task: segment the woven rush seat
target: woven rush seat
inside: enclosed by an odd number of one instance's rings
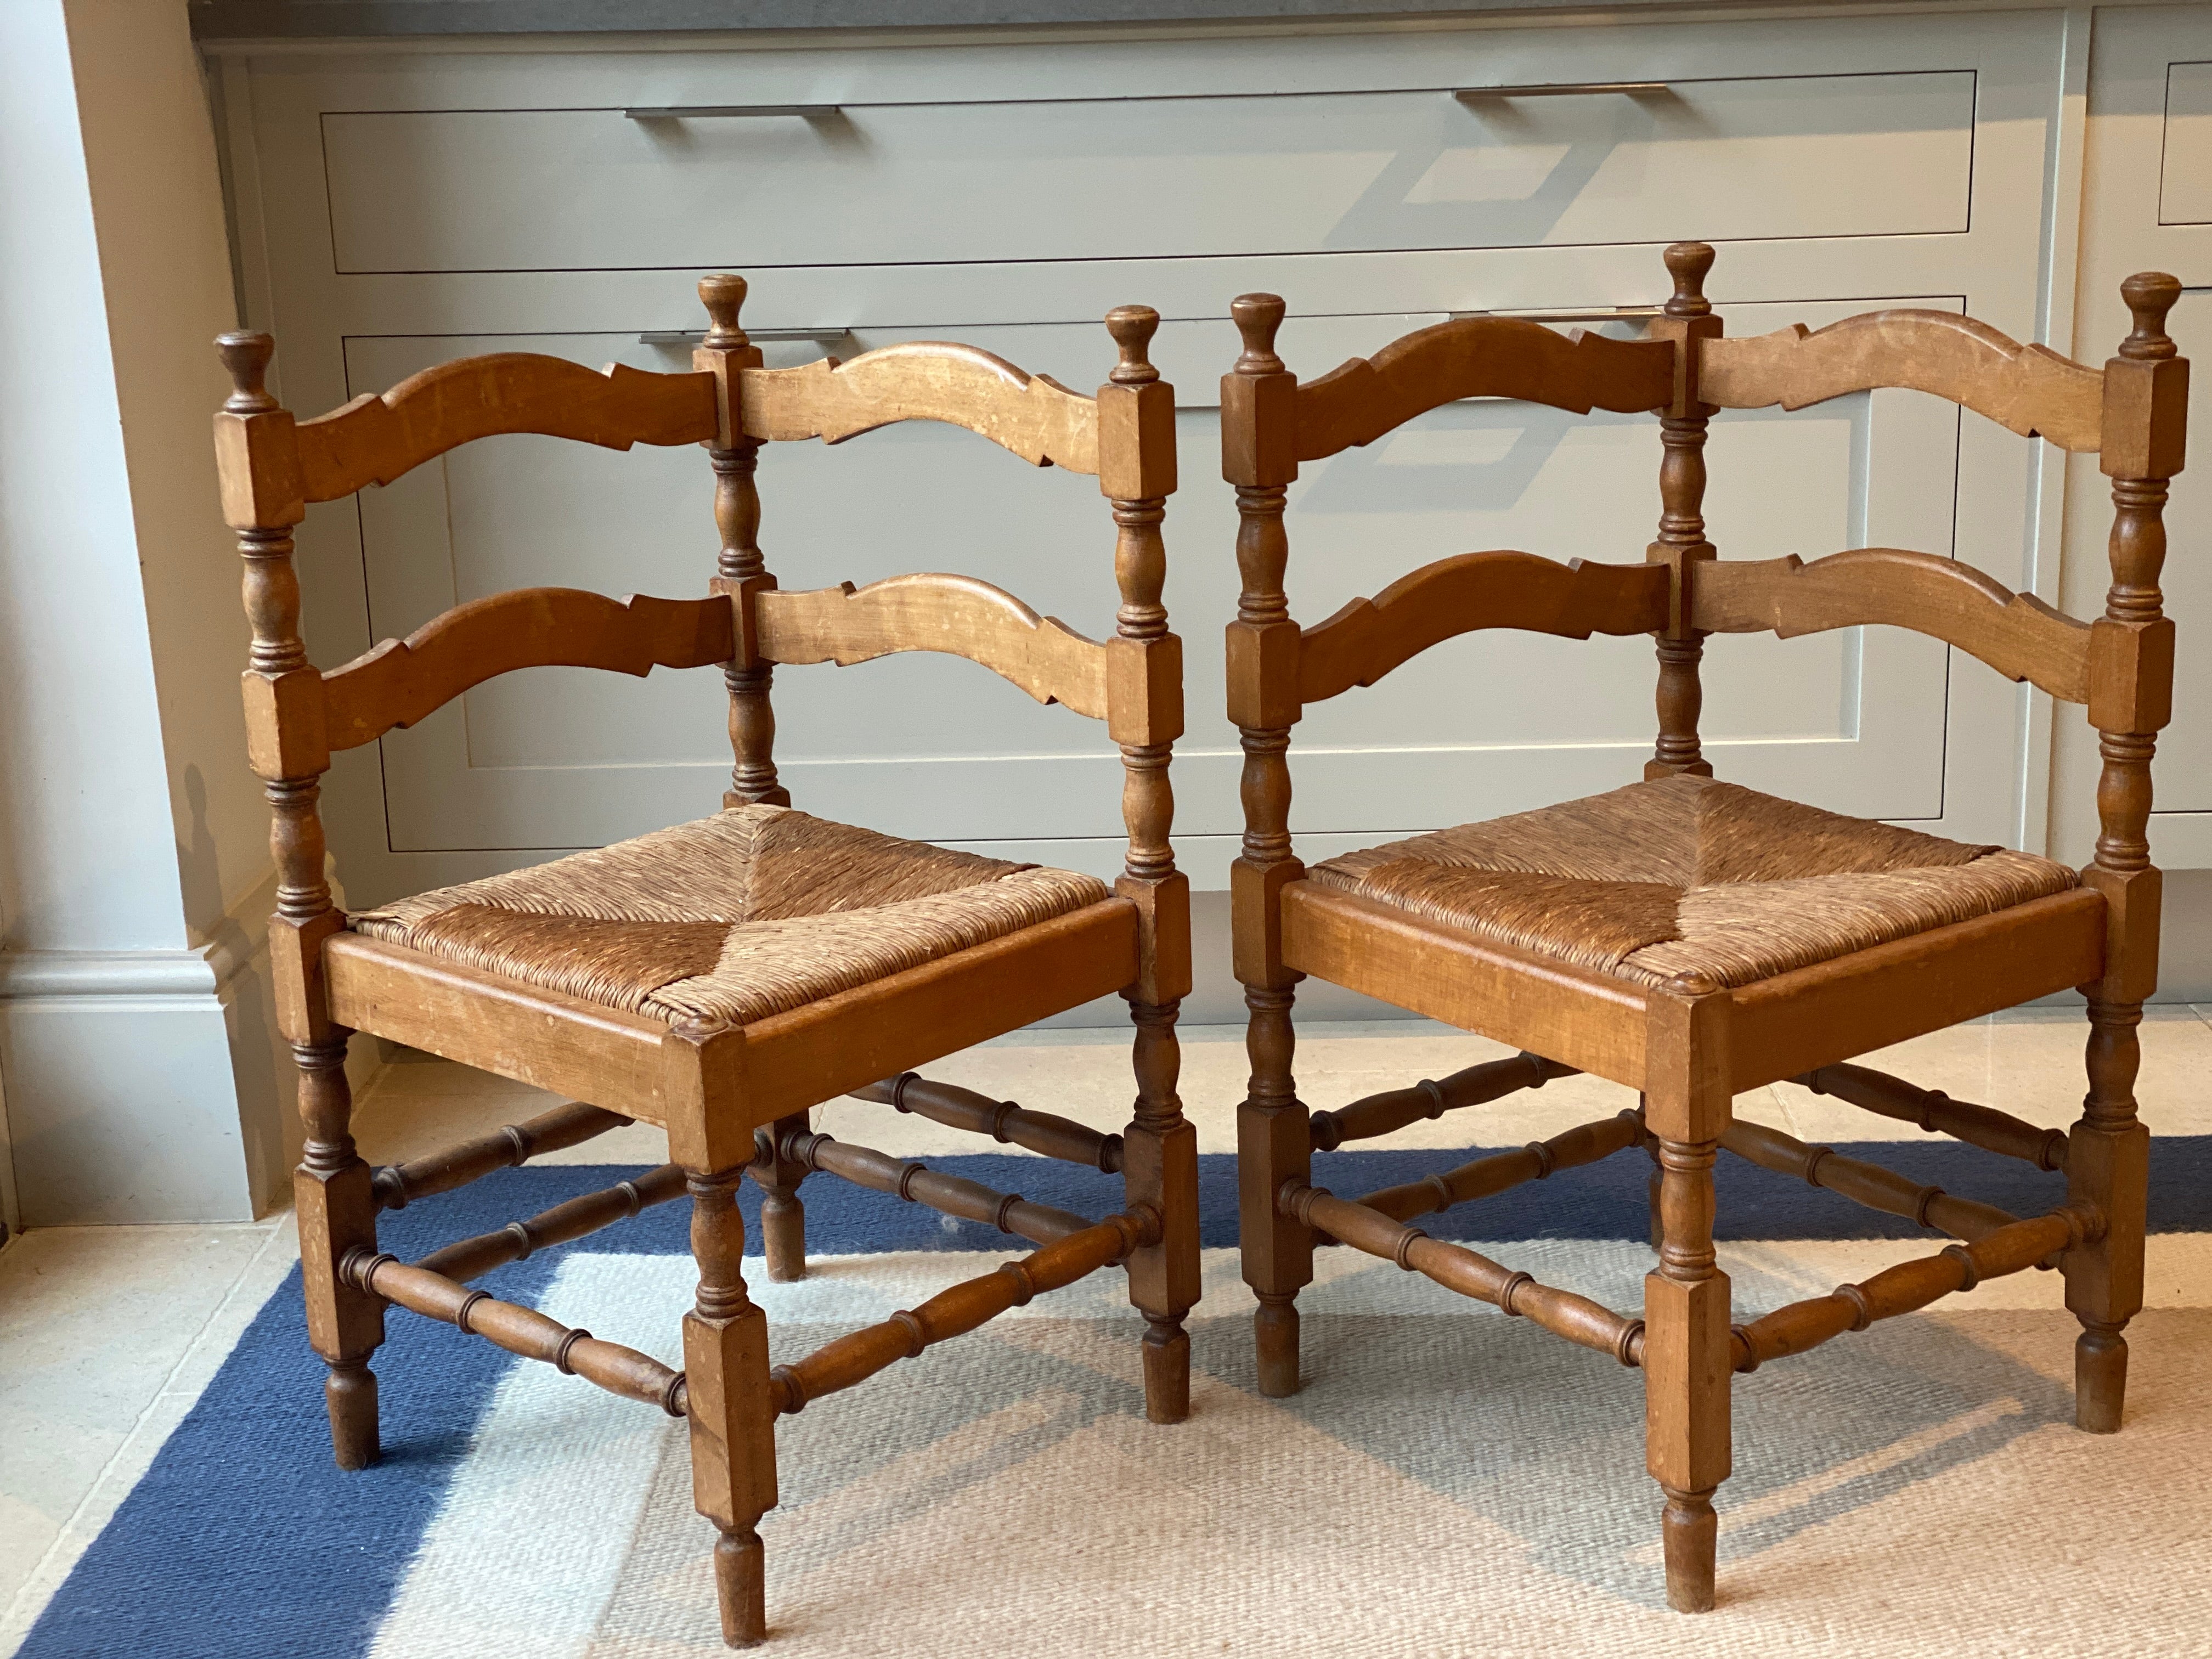
[[[1362,849],[1314,866],[1309,878],[1471,933],[1650,986],[1692,974],[1731,988],[2008,908],[2078,884],[2070,867],[2017,851],[1963,843],[1790,802],[1709,778],[1684,775],[1636,784],[1598,796]]]
[[[548,989],[673,1023],[690,1017],[748,1024],[896,974],[1106,899],[1107,886],[1089,875],[982,857],[823,820],[786,807],[752,805],[544,865],[416,895],[352,916],[358,933]]]

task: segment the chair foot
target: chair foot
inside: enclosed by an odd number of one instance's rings
[[[714,1559],[723,1638],[726,1646],[736,1648],[756,1646],[767,1638],[764,1582],[764,1547],[757,1530],[748,1528],[739,1532],[723,1532],[717,1540]]]
[[[1184,1421],[1189,1414],[1190,1340],[1180,1320],[1148,1318],[1141,1350],[1147,1421],[1156,1424],[1174,1424]]]
[[[1298,1393],[1301,1387],[1299,1358],[1299,1316],[1293,1295],[1260,1294],[1261,1304],[1255,1318],[1260,1391],[1267,1398],[1287,1398]]]
[[[2119,1324],[2083,1322],[2085,1328],[2076,1342],[2075,1360],[2076,1394],[2075,1419],[2077,1428],[2091,1433],[2116,1433],[2121,1429],[2128,1366],[2128,1347]]]
[[[1711,1611],[1715,1604],[1717,1517],[1712,1504],[1713,1488],[1697,1492],[1664,1486],[1667,1498],[1662,1517],[1667,1601],[1677,1612],[1700,1613]]]
[[[380,1453],[378,1414],[378,1394],[375,1376],[365,1362],[331,1364],[325,1387],[335,1460],[340,1468],[360,1471],[377,1462]]]
[[[775,1282],[792,1282],[805,1279],[806,1273],[805,1231],[804,1203],[795,1195],[769,1190],[763,1198],[761,1212],[761,1225],[769,1278]]]

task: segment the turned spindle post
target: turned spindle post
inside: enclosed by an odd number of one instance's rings
[[[2106,974],[2084,988],[2090,1019],[2083,1116],[2070,1129],[2066,1158],[2069,1193],[2107,1218],[2103,1237],[2068,1249],[2063,1259],[2068,1304],[2083,1328],[2076,1346],[2076,1425],[2089,1432],[2117,1432],[2123,1417],[2128,1356],[2124,1328],[2142,1306],[2149,1132],[2137,1117],[2135,1094],[2142,1003],[2155,988],[2161,875],[2151,863],[2148,832],[2156,733],[2170,718],[2174,624],[2164,616],[2159,581],[2166,549],[2162,509],[2184,454],[2189,369],[2164,327],[2182,289],[2172,276],[2144,272],[2122,284],[2134,326],[2106,367],[2101,469],[2112,477],[2115,514],[2108,550],[2112,580],[2104,616],[2093,627],[2089,721],[2099,732],[2102,768],[2097,793],[2101,832],[2083,882],[2105,895],[2108,915]]]
[[[805,1208],[798,1190],[810,1167],[804,1162],[788,1156],[785,1148],[789,1137],[811,1133],[811,1111],[802,1109],[755,1131],[757,1153],[749,1172],[763,1193],[760,1221],[769,1277],[774,1282],[793,1282],[806,1275]]]
[[[1713,1164],[1729,1119],[1727,991],[1702,975],[1680,975],[1650,994],[1646,1042],[1646,1124],[1659,1141],[1660,1261],[1645,1280],[1644,1364],[1647,1412],[1647,1468],[1666,1495],[1662,1520],[1668,1601],[1678,1611],[1703,1612],[1714,1606],[1717,1523],[1712,1497],[1730,1470],[1730,1285],[1715,1260]]]
[[[1646,781],[1681,774],[1711,775],[1712,767],[1701,755],[1698,731],[1702,706],[1700,669],[1705,635],[1689,625],[1691,586],[1696,565],[1717,556],[1706,536],[1702,508],[1706,481],[1705,452],[1709,419],[1714,410],[1698,397],[1698,355],[1703,340],[1720,336],[1723,327],[1703,293],[1703,283],[1715,259],[1714,249],[1702,243],[1677,243],[1665,250],[1664,261],[1674,279],[1674,292],[1648,331],[1649,338],[1671,340],[1675,343],[1674,396],[1661,416],[1662,457],[1660,477],[1662,512],[1657,539],[1647,550],[1647,562],[1668,564],[1671,574],[1668,629],[1654,636],[1659,667],[1656,702],[1658,732],[1654,757],[1644,768]]]
[[[1126,992],[1134,1027],[1133,1064],[1137,1088],[1133,1118],[1124,1133],[1123,1170],[1127,1205],[1133,1212],[1148,1208],[1162,1218],[1160,1237],[1131,1252],[1127,1263],[1131,1300],[1146,1318],[1143,1364],[1147,1417],[1155,1423],[1181,1422],[1189,1413],[1189,1341],[1183,1322],[1200,1296],[1196,1138],[1176,1091],[1181,1062],[1175,1020],[1191,982],[1188,878],[1176,868],[1170,837],[1174,804],[1169,769],[1172,743],[1183,731],[1181,642],[1170,630],[1164,602],[1166,557],[1162,532],[1166,498],[1176,488],[1174,393],[1146,355],[1160,319],[1151,307],[1126,305],[1109,313],[1105,323],[1118,348],[1118,362],[1099,392],[1100,483],[1117,527],[1115,572],[1120,600],[1115,635],[1109,646],[1109,730],[1121,750],[1125,773],[1122,804],[1128,850],[1115,891],[1137,904],[1140,921],[1139,980]]]
[[[1231,306],[1243,340],[1243,354],[1222,382],[1223,476],[1236,488],[1239,515],[1237,545],[1241,585],[1237,617],[1226,629],[1230,714],[1240,731],[1244,836],[1231,872],[1235,971],[1245,988],[1250,1082],[1238,1115],[1241,1249],[1243,1275],[1260,1301],[1255,1323],[1260,1389],[1268,1397],[1287,1397],[1299,1388],[1297,1291],[1312,1279],[1313,1234],[1276,1201],[1285,1182],[1310,1185],[1310,1119],[1294,1087],[1291,1012],[1298,975],[1282,963],[1279,895],[1304,872],[1291,848],[1287,749],[1301,710],[1297,688],[1299,628],[1289,615],[1285,586],[1288,548],[1284,520],[1288,484],[1296,479],[1296,380],[1274,350],[1285,307],[1277,295],[1247,294]]]
[[[754,615],[755,595],[776,587],[758,544],[760,510],[756,473],[762,441],[744,435],[741,428],[742,370],[763,366],[763,355],[740,326],[739,313],[749,289],[745,279],[732,273],[702,277],[697,289],[711,319],[709,331],[694,353],[694,368],[716,374],[720,414],[717,441],[706,447],[715,478],[714,514],[721,545],[712,592],[731,595],[737,606],[738,655],[723,668],[730,701],[728,727],[733,756],[732,787],[724,795],[725,807],[758,803],[789,805],[789,792],[779,784],[773,757],[775,726],[771,699],[773,665],[759,655]]]
[[[274,343],[265,333],[224,333],[216,343],[234,386],[215,422],[225,518],[238,532],[244,565],[243,597],[252,638],[243,683],[252,763],[272,809],[271,848],[279,881],[270,941],[280,1029],[295,1054],[305,1145],[295,1180],[309,1341],[328,1366],[325,1391],[336,1460],[345,1469],[364,1468],[379,1456],[376,1380],[368,1361],[384,1337],[383,1301],[347,1283],[339,1268],[349,1253],[376,1250],[374,1177],[350,1137],[350,1092],[343,1067],[349,1031],[330,1021],[320,962],[323,942],[344,927],[325,874],[325,844],[318,808],[320,775],[329,767],[319,674],[309,663],[300,632],[300,593],[291,531],[306,513],[295,422],[264,386]]]
[[[696,1506],[719,1530],[714,1560],[724,1640],[732,1647],[757,1644],[766,1638],[763,1547],[757,1528],[759,1518],[778,1503],[765,1315],[747,1296],[741,1271],[745,1235],[735,1194],[745,1172],[742,1167],[715,1173],[686,1171],[693,1206],[690,1240],[700,1274],[694,1310],[684,1316],[684,1350]]]

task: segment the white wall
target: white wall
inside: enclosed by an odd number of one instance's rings
[[[272,1201],[290,1158],[257,921],[268,909],[265,820],[246,769],[235,677],[245,653],[234,558],[216,508],[206,432],[226,383],[206,343],[235,317],[214,140],[182,0],[8,0],[0,16],[0,1068],[4,1068],[8,1154],[21,1219],[28,1223],[246,1218]]]

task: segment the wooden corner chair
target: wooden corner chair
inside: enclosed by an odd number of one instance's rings
[[[1260,294],[1234,302],[1245,349],[1223,385],[1224,473],[1237,491],[1242,599],[1228,638],[1230,714],[1242,730],[1246,831],[1233,879],[1236,971],[1246,988],[1251,1081],[1238,1132],[1243,1275],[1256,1293],[1260,1386],[1274,1397],[1299,1389],[1297,1299],[1318,1243],[1345,1243],[1644,1370],[1649,1470],[1662,1488],[1667,1597],[1688,1612],[1713,1605],[1718,1487],[1729,1472],[1731,1376],[2029,1266],[2058,1266],[2078,1320],[2076,1423],[2104,1433],[2120,1426],[2129,1320],[2142,1305],[2148,1135],[2133,1100],[2142,1004],[2154,986],[2160,882],[2147,842],[2152,747],[2170,712],[2173,629],[2160,612],[2161,507],[2183,459],[2187,366],[2163,330],[2179,284],[2157,273],[2127,280],[2134,330],[2100,372],[1949,313],[1900,310],[1731,341],[1701,294],[1713,251],[1687,243],[1666,251],[1675,291],[1646,338],[1629,343],[1498,318],[1445,322],[1301,385],[1273,349],[1285,302]],[[1783,637],[1875,623],[1917,629],[2087,710],[2101,738],[2100,837],[2087,869],[1838,817],[1715,781],[1698,742],[1699,655],[1708,634],[1771,630]],[[2117,505],[2106,614],[2081,623],[1950,559],[1881,547],[1760,562],[1718,561],[1701,518],[1707,418],[1719,408],[1798,407],[1875,387],[1912,387],[2101,461]],[[1658,739],[1641,781],[1602,796],[1302,866],[1291,847],[1287,745],[1304,706],[1376,679],[1442,639],[1498,626],[1577,637],[1650,632],[1658,643]],[[1431,563],[1311,628],[1291,620],[1285,595],[1285,495],[1300,465],[1373,440],[1448,400],[1486,396],[1661,416],[1660,532],[1642,565],[1557,563],[1516,550],[1471,553]],[[1653,1156],[1653,1270],[1640,1317],[1629,1317],[1407,1225],[1417,1217],[1640,1145]],[[1715,1255],[1713,1166],[1722,1148],[1960,1241],[1836,1291],[1737,1325]],[[2064,1134],[1846,1062],[1855,1055],[2074,986],[2088,996],[2087,1094],[2081,1119]],[[1730,1117],[1732,1096],[1782,1079],[2067,1175],[2067,1202],[2026,1220]],[[1313,1185],[1310,1154],[1581,1070],[1640,1091],[1637,1110],[1352,1202]],[[1310,1115],[1292,1082],[1294,986],[1310,974],[1516,1046],[1522,1055]]]
[[[295,1052],[307,1142],[296,1187],[310,1340],[324,1359],[336,1461],[358,1469],[379,1455],[374,1354],[394,1303],[690,1421],[696,1505],[720,1531],[714,1555],[724,1638],[742,1646],[767,1634],[759,1517],[775,1504],[775,1419],[1046,1291],[1120,1263],[1141,1314],[1146,1415],[1169,1424],[1188,1412],[1187,1312],[1199,1297],[1195,1136],[1177,1101],[1176,1007],[1191,983],[1187,883],[1171,857],[1170,748],[1182,730],[1180,644],[1163,609],[1164,501],[1175,487],[1173,392],[1146,359],[1157,313],[1128,306],[1106,319],[1121,360],[1094,399],[963,345],[924,343],[770,371],[738,324],[744,281],[722,275],[700,284],[713,323],[689,373],[658,374],[520,354],[462,359],[300,423],[263,387],[271,339],[235,333],[217,343],[236,386],[215,424],[227,520],[240,531],[253,645],[245,683],[252,760],[272,803],[280,895],[271,933],[282,1029]],[[408,725],[495,674],[561,664],[623,671],[724,665],[736,765],[720,815],[604,849],[345,915],[332,907],[316,802],[331,754]],[[344,497],[485,434],[531,432],[608,446],[703,444],[714,466],[721,552],[710,599],[617,600],[570,589],[523,589],[472,602],[330,672],[310,665],[301,638],[291,530],[310,503]],[[1107,726],[1125,763],[1126,871],[1114,884],[897,840],[794,812],[773,766],[770,678],[775,665],[857,661],[908,649],[961,654]],[[983,582],[934,574],[787,593],[767,571],[757,539],[756,459],[763,441],[850,436],[915,418],[964,426],[1034,463],[1097,476],[1117,525],[1118,629],[1095,642]],[[738,1188],[748,1172],[760,1187],[770,1277],[804,1274],[803,1178],[816,1170],[997,1227],[1042,1248],[789,1365],[769,1368],[764,1316],[746,1295]],[[678,1370],[467,1286],[495,1267],[687,1194],[700,1282]],[[578,1103],[422,1160],[373,1171],[355,1151],[343,1060],[351,1031],[368,1031],[568,1096]],[[916,1078],[909,1068],[1112,992],[1127,998],[1134,1024],[1135,1117],[1120,1136]],[[641,1178],[406,1264],[377,1249],[377,1214],[635,1120],[665,1127],[674,1161]],[[1097,1222],[811,1133],[809,1109],[848,1091],[1124,1177],[1124,1208]]]

